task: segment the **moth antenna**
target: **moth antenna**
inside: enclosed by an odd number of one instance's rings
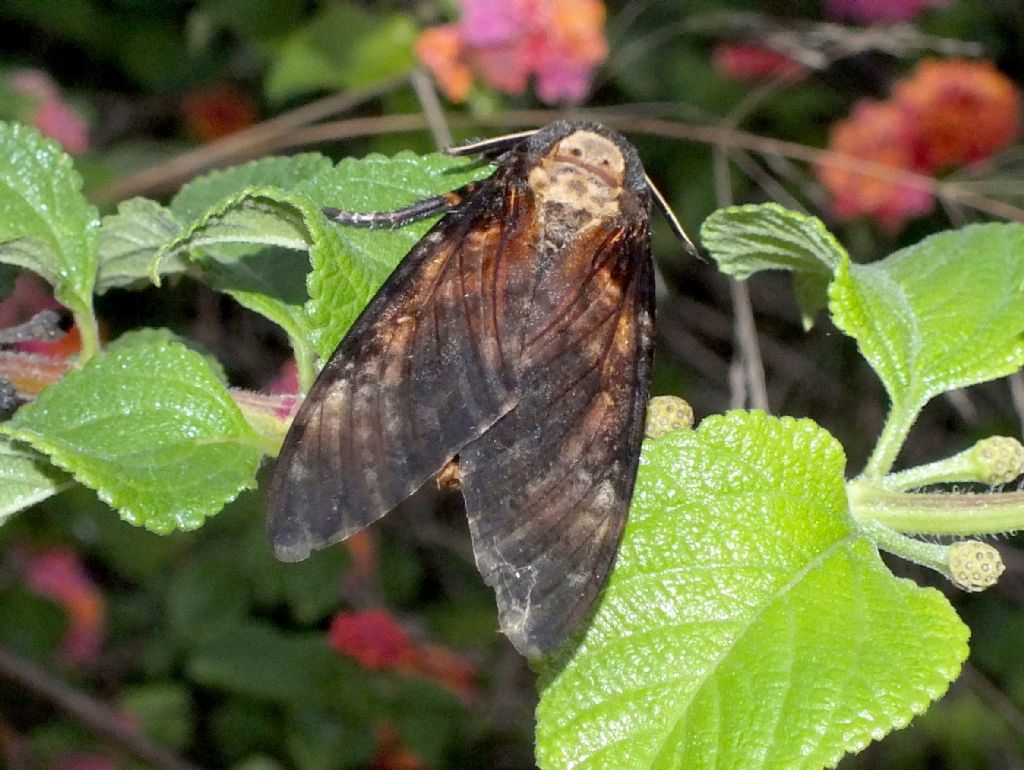
[[[697,247],[690,238],[660,191],[645,171],[645,179],[657,207],[665,218],[671,229],[684,246],[693,256],[700,257]]]
[[[537,129],[529,130],[466,143],[447,148],[443,151],[449,156],[458,157],[477,154],[490,155],[501,154],[523,140],[537,133]]]

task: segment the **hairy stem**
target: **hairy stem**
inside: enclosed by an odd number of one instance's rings
[[[848,491],[852,514],[858,523],[875,522],[899,532],[957,536],[998,534],[1024,529],[1024,492],[1001,492],[977,494],[963,493],[929,493],[919,494],[888,491],[865,480],[849,482]]]
[[[894,404],[886,420],[879,438],[862,474],[865,478],[879,478],[888,473],[905,441],[909,432],[919,413],[920,407],[909,408],[904,404]]]

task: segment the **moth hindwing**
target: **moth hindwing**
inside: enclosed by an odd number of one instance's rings
[[[520,652],[531,657],[550,651],[570,635],[590,609],[610,569],[625,521],[638,463],[652,358],[653,282],[649,228],[651,193],[635,149],[624,138],[594,123],[557,122],[529,135],[486,142],[486,154],[498,164],[491,178],[410,208],[413,214],[448,212],[408,253],[339,344],[300,409],[283,444],[269,491],[269,531],[277,556],[290,562],[345,538],[379,518],[445,468],[457,468],[479,571],[496,592],[501,628]],[[373,215],[340,215],[345,222],[374,225]],[[402,221],[403,211],[383,216],[384,225]]]

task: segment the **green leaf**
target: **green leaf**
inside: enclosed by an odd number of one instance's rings
[[[160,744],[177,749],[186,748],[194,733],[192,706],[188,690],[180,684],[156,682],[126,687],[119,695],[120,707],[134,722],[143,733]]]
[[[842,264],[830,291],[830,309],[837,327],[857,340],[861,352],[878,374],[896,408],[914,413],[938,393],[1012,374],[1024,364],[1024,225],[998,223],[977,225],[937,234],[871,265]]]
[[[270,187],[248,189],[233,195],[213,206],[176,239],[165,245],[152,265],[155,271],[163,260],[185,253],[202,265],[212,286],[228,293],[242,304],[281,326],[289,336],[298,365],[301,383],[308,388],[312,381],[315,332],[309,321],[305,284],[308,280],[310,260],[303,255],[285,253],[289,251],[307,251],[315,259],[343,262],[337,237],[331,229],[318,204],[301,194]],[[348,286],[360,287],[367,284],[367,278],[356,265],[348,264],[344,276]],[[354,294],[361,297],[366,290],[356,290]]]
[[[272,101],[281,101],[291,96],[321,89],[340,90],[363,88],[409,71],[414,65],[413,45],[419,29],[410,16],[402,14],[369,13],[352,4],[330,4],[307,24],[290,35],[274,58],[266,79],[266,93]],[[347,41],[345,45],[338,45],[339,40]]]
[[[254,187],[272,187],[283,190],[291,190],[299,183],[329,170],[333,165],[330,159],[318,153],[304,153],[292,156],[270,156],[226,169],[211,172],[184,185],[170,203],[170,209],[180,221],[189,224],[200,218],[210,209],[227,199]]]
[[[48,463],[44,457],[23,447],[18,447],[9,439],[0,437],[0,525],[13,514],[47,498],[58,492],[70,483],[70,479],[63,473]]]
[[[743,280],[762,270],[786,270],[793,272],[798,302],[807,328],[812,324],[814,315],[826,305],[827,287],[839,265],[849,261],[846,251],[818,218],[797,213],[774,203],[730,207],[717,210],[706,219],[701,228],[701,240],[723,272]]]
[[[0,617],[4,618],[0,626],[0,645],[17,653],[38,660],[49,658],[57,652],[69,626],[69,616],[65,609],[50,599],[37,595],[19,581],[8,581],[7,586],[0,593]]]
[[[437,220],[435,216],[391,231],[339,225],[324,221],[314,238],[315,247],[310,253],[313,270],[308,282],[310,299],[308,310],[318,353],[323,357],[329,356],[351,324],[399,262]],[[329,206],[348,211],[363,212],[391,211],[432,196],[456,189],[492,173],[492,167],[436,153],[423,156],[404,151],[392,157],[371,155],[361,159],[345,159],[334,168],[298,186],[297,191],[314,200],[318,206]]]
[[[279,325],[288,335],[298,358],[311,336],[305,310],[307,277],[310,270],[308,259],[282,249],[268,248],[230,264],[211,260],[201,263],[207,280],[211,287],[228,294],[242,305]]]
[[[252,253],[253,249],[227,250],[215,248],[229,245],[242,244],[248,246],[274,246],[295,250],[305,250],[308,246],[307,229],[303,221],[303,215],[312,216],[314,206],[310,202],[284,190],[272,187],[254,187],[229,196],[206,210],[202,216],[195,220],[176,238],[161,249],[157,257],[160,261],[193,249],[204,249],[210,257],[229,265]],[[192,259],[201,259],[203,255],[194,255]]]
[[[177,529],[194,529],[245,488],[252,488],[265,442],[246,420],[204,358],[167,335],[154,332],[136,332],[120,339],[82,369],[70,372],[0,426],[0,432],[26,442],[93,489],[128,522],[161,534]]]
[[[170,632],[184,646],[197,644],[211,635],[240,622],[249,606],[250,594],[248,580],[238,580],[238,575],[245,574],[234,551],[226,553],[217,552],[194,557],[167,577],[166,615]]]
[[[230,270],[213,273],[215,282],[247,294],[243,301],[289,331],[298,356],[308,347],[325,359],[395,266],[437,219],[419,221],[399,229],[387,231],[337,225],[324,218],[321,209],[326,205],[353,211],[387,211],[457,188],[489,174],[491,168],[438,154],[424,156],[404,152],[392,158],[376,155],[359,160],[348,159],[314,177],[295,184],[291,191],[270,187],[248,188],[217,203],[160,252],[163,257],[200,247]],[[223,246],[240,244],[308,251],[312,270],[307,277],[308,301],[301,314],[296,306],[292,282],[296,265],[282,266],[286,277],[277,281],[267,256],[253,260],[252,253],[223,251]],[[264,289],[271,291],[258,300]]]
[[[0,300],[6,298],[13,290],[15,281],[20,271],[16,266],[5,264],[0,264]]]
[[[92,308],[92,296],[97,267],[99,218],[96,209],[86,201],[81,191],[82,182],[69,157],[55,142],[46,139],[36,130],[27,126],[0,122],[0,261],[35,271],[54,287],[55,298],[74,312],[83,336],[83,353],[87,358],[98,343]]]
[[[134,198],[119,204],[117,214],[104,217],[99,236],[99,264],[96,285],[96,293],[104,293],[109,288],[126,286],[150,277],[150,268],[159,249],[179,233],[181,226],[171,211],[150,200],[143,198]],[[185,264],[179,257],[175,256],[161,262],[160,269],[161,274],[181,272],[185,269]]]
[[[336,715],[307,706],[299,706],[292,709],[285,727],[287,732],[286,744],[291,767],[301,770],[338,770],[342,768],[364,768],[370,766],[375,750],[375,737],[372,730],[360,729],[363,722],[339,719]]]
[[[204,686],[257,698],[300,705],[308,703],[326,706],[349,704],[365,714],[366,709],[357,706],[363,699],[377,700],[370,690],[368,677],[331,650],[323,633],[285,633],[265,624],[252,622],[225,626],[198,645],[188,662],[187,668],[190,678]]]
[[[753,767],[824,768],[906,723],[946,689],[966,657],[968,632],[941,593],[892,576],[871,542],[858,533],[846,510],[843,449],[812,421],[774,418],[757,412],[734,412],[705,420],[697,431],[680,431],[646,444],[626,532],[601,604],[575,652],[560,670],[549,665],[538,710],[537,754],[540,767],[594,769]]]

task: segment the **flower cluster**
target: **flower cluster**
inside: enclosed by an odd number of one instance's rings
[[[459,655],[441,646],[413,641],[390,614],[383,610],[364,610],[351,612],[340,612],[333,618],[328,634],[329,642],[334,649],[370,670],[393,670],[437,683],[449,689],[467,703],[474,701],[476,697],[474,668]]]
[[[456,102],[464,101],[469,94],[476,73],[491,87],[510,94],[524,93],[531,76],[535,77],[538,96],[547,103],[578,102],[585,97],[589,89],[593,70],[607,57],[608,47],[603,31],[605,8],[600,0],[458,0],[463,12],[458,23],[426,29],[417,41],[416,52],[421,62],[429,69],[448,98]]]
[[[865,101],[856,106],[851,116],[833,126],[828,150],[846,159],[833,157],[818,164],[817,174],[832,196],[833,211],[838,217],[869,216],[894,231],[905,219],[928,212],[934,203],[931,192],[920,187],[903,184],[875,171],[857,168],[856,160],[900,172],[932,175],[948,167],[975,162],[996,153],[1014,141],[1019,129],[1019,95],[1013,83],[987,62],[956,59],[944,61],[928,60],[922,62],[911,76],[897,83],[887,101]]]

